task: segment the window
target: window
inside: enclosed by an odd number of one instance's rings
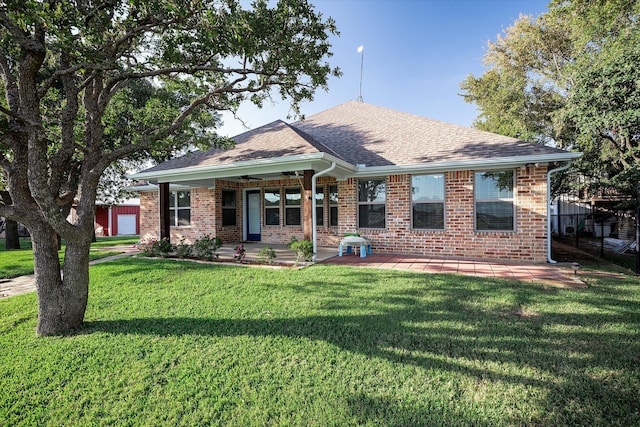
[[[190,226],[190,191],[171,191],[169,199],[169,208],[170,226]]]
[[[386,183],[384,179],[374,179],[370,180],[358,180],[358,228],[385,228],[386,196]]]
[[[475,190],[476,230],[484,231],[487,230],[503,230],[510,231],[514,230],[514,195],[513,191],[514,185],[514,173],[511,169],[510,171],[503,171],[475,172]]]
[[[236,190],[222,190],[222,226],[236,226]]]
[[[291,226],[294,225],[301,225],[301,192],[300,188],[290,188],[285,190],[285,225]]]
[[[265,189],[264,194],[265,225],[280,225],[280,189]]]
[[[330,185],[329,188],[329,206],[330,212],[329,225],[333,227],[338,226],[338,185]]]
[[[316,226],[324,226],[324,187],[319,185],[316,189]]]
[[[443,173],[435,175],[426,175],[412,176],[412,227],[415,229],[444,229],[444,219],[445,181]]]

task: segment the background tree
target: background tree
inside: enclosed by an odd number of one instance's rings
[[[489,69],[480,77],[468,76],[461,84],[465,101],[476,103],[481,113],[474,124],[479,128],[542,143],[553,143],[561,147],[582,151],[585,155],[573,166],[596,187],[612,186],[622,193],[640,196],[640,189],[636,188],[638,172],[638,141],[640,134],[637,117],[640,111],[640,89],[638,85],[640,58],[638,50],[640,7],[638,1],[620,0],[606,0],[595,2],[585,0],[555,1],[550,3],[548,12],[538,17],[522,16],[494,42],[490,42],[484,60]],[[556,184],[556,190],[563,188]]]
[[[0,218],[0,233],[4,231],[5,239],[5,250],[11,250],[20,249],[19,230],[17,221],[8,218],[4,219]],[[4,184],[0,178],[0,204],[4,204],[8,205],[12,204],[11,196],[8,191],[4,190]]]
[[[274,94],[291,101],[294,113],[299,114],[299,102],[312,99],[316,89],[326,87],[328,75],[340,73],[325,61],[330,56],[328,36],[337,32],[333,20],[323,18],[304,0],[282,0],[272,6],[258,0],[246,11],[234,0],[106,0],[49,0],[37,1],[9,0],[0,5],[0,69],[4,98],[0,106],[0,162],[13,203],[0,205],[0,215],[23,222],[31,232],[38,302],[38,322],[36,332],[40,335],[58,334],[80,326],[86,309],[89,282],[88,255],[93,231],[96,195],[102,173],[118,160],[138,161],[146,157],[162,159],[189,146],[209,146],[228,142],[214,133],[220,122],[217,111],[237,108],[246,98],[259,105]],[[66,240],[63,274],[58,260],[56,234]],[[65,219],[74,200],[78,209],[74,224]]]

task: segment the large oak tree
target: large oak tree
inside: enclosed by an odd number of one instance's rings
[[[0,77],[3,86],[0,107],[0,164],[5,174],[12,204],[0,204],[0,215],[25,223],[32,236],[38,303],[37,335],[60,334],[82,325],[88,298],[89,251],[93,228],[96,193],[102,173],[118,159],[138,160],[146,156],[161,158],[191,145],[211,145],[224,141],[214,133],[220,122],[217,110],[234,110],[246,98],[260,105],[272,95],[290,100],[295,113],[301,100],[311,100],[317,88],[326,88],[328,76],[340,74],[326,62],[330,54],[329,36],[337,32],[332,18],[325,19],[305,0],[281,0],[276,4],[258,0],[245,10],[234,0],[7,0],[0,5]],[[67,241],[62,269],[58,261],[57,236]],[[77,219],[73,224],[66,219],[72,203],[77,204]]]
[[[461,85],[465,100],[476,104],[481,112],[475,124],[479,128],[544,143],[552,142],[562,147],[583,151],[584,155],[574,166],[595,187],[613,187],[623,194],[634,195],[640,199],[640,124],[640,2],[634,0],[554,0],[549,5],[549,11],[537,17],[521,16],[494,41],[490,42],[485,57],[487,71],[479,77],[469,76]]]

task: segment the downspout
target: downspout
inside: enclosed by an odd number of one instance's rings
[[[330,167],[317,173],[312,176],[312,231],[313,253],[312,261],[315,263],[317,258],[317,227],[316,220],[317,222],[316,203],[316,181],[317,177],[321,176],[333,170],[337,165],[335,161],[333,161]]]
[[[550,215],[551,207],[551,178],[552,174],[568,169],[570,166],[570,162],[568,162],[565,165],[548,171],[547,174],[547,258],[548,262],[556,265],[557,261],[552,259],[551,254],[551,213]]]

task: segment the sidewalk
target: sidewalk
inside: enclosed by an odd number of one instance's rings
[[[36,290],[34,275],[28,275],[24,276],[21,276],[10,279],[0,279],[0,299],[8,298],[9,297],[34,291]],[[137,248],[130,246],[119,246],[106,248],[109,251],[119,250],[124,251],[121,253],[92,261],[88,264],[92,265],[125,257],[130,256],[139,252]]]

